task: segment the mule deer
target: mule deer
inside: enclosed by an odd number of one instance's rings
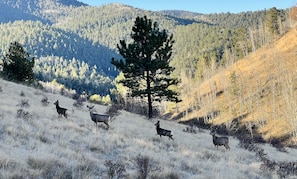
[[[228,137],[220,137],[216,136],[215,131],[211,131],[210,134],[211,134],[213,138],[213,142],[214,146],[218,149],[218,146],[223,146],[227,149],[230,150],[229,144],[229,140]]]
[[[89,108],[91,120],[95,123],[97,129],[97,123],[101,122],[105,124],[108,128],[110,127],[108,121],[109,123],[110,117],[111,116],[104,114],[98,114],[93,112],[93,110],[94,106],[89,106],[87,105],[88,110]]]
[[[172,131],[160,128],[160,121],[158,121],[155,125],[156,127],[157,135],[160,135],[160,137],[164,136],[168,136],[170,141],[171,138],[173,141],[173,136]]]
[[[54,104],[56,105],[56,109],[58,114],[60,115],[58,116],[62,116],[63,115],[66,119],[67,117],[67,112],[66,114],[67,109],[65,108],[60,107],[59,105],[59,101],[57,100]]]

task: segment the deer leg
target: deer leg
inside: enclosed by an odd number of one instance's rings
[[[108,128],[109,128],[109,126],[108,122],[105,121],[104,123],[105,123]]]

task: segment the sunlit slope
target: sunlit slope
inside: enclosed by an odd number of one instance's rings
[[[214,112],[220,112],[213,120],[209,121],[215,124],[220,124],[224,123],[228,126],[233,119],[239,119],[241,124],[250,124],[259,126],[258,131],[267,139],[279,138],[288,135],[295,136],[297,129],[297,110],[296,97],[297,93],[296,89],[297,81],[297,29],[292,29],[274,43],[266,45],[223,71],[219,73],[203,83],[188,95],[192,97],[191,105],[198,104],[198,110],[194,110],[182,119],[184,121],[206,116]],[[235,81],[231,82],[232,74]]]

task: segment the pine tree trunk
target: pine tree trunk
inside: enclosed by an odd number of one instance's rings
[[[152,117],[152,104],[151,93],[151,89],[149,76],[149,72],[147,70],[147,76],[146,80],[147,84],[147,89],[148,103],[148,116],[150,120]]]
[[[149,116],[149,119],[151,119],[153,115],[152,114],[152,105],[151,94],[148,94],[148,106],[149,110],[148,108],[149,115],[148,113]]]

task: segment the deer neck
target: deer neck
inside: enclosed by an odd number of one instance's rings
[[[156,125],[156,129],[159,130],[160,129],[160,125]]]

